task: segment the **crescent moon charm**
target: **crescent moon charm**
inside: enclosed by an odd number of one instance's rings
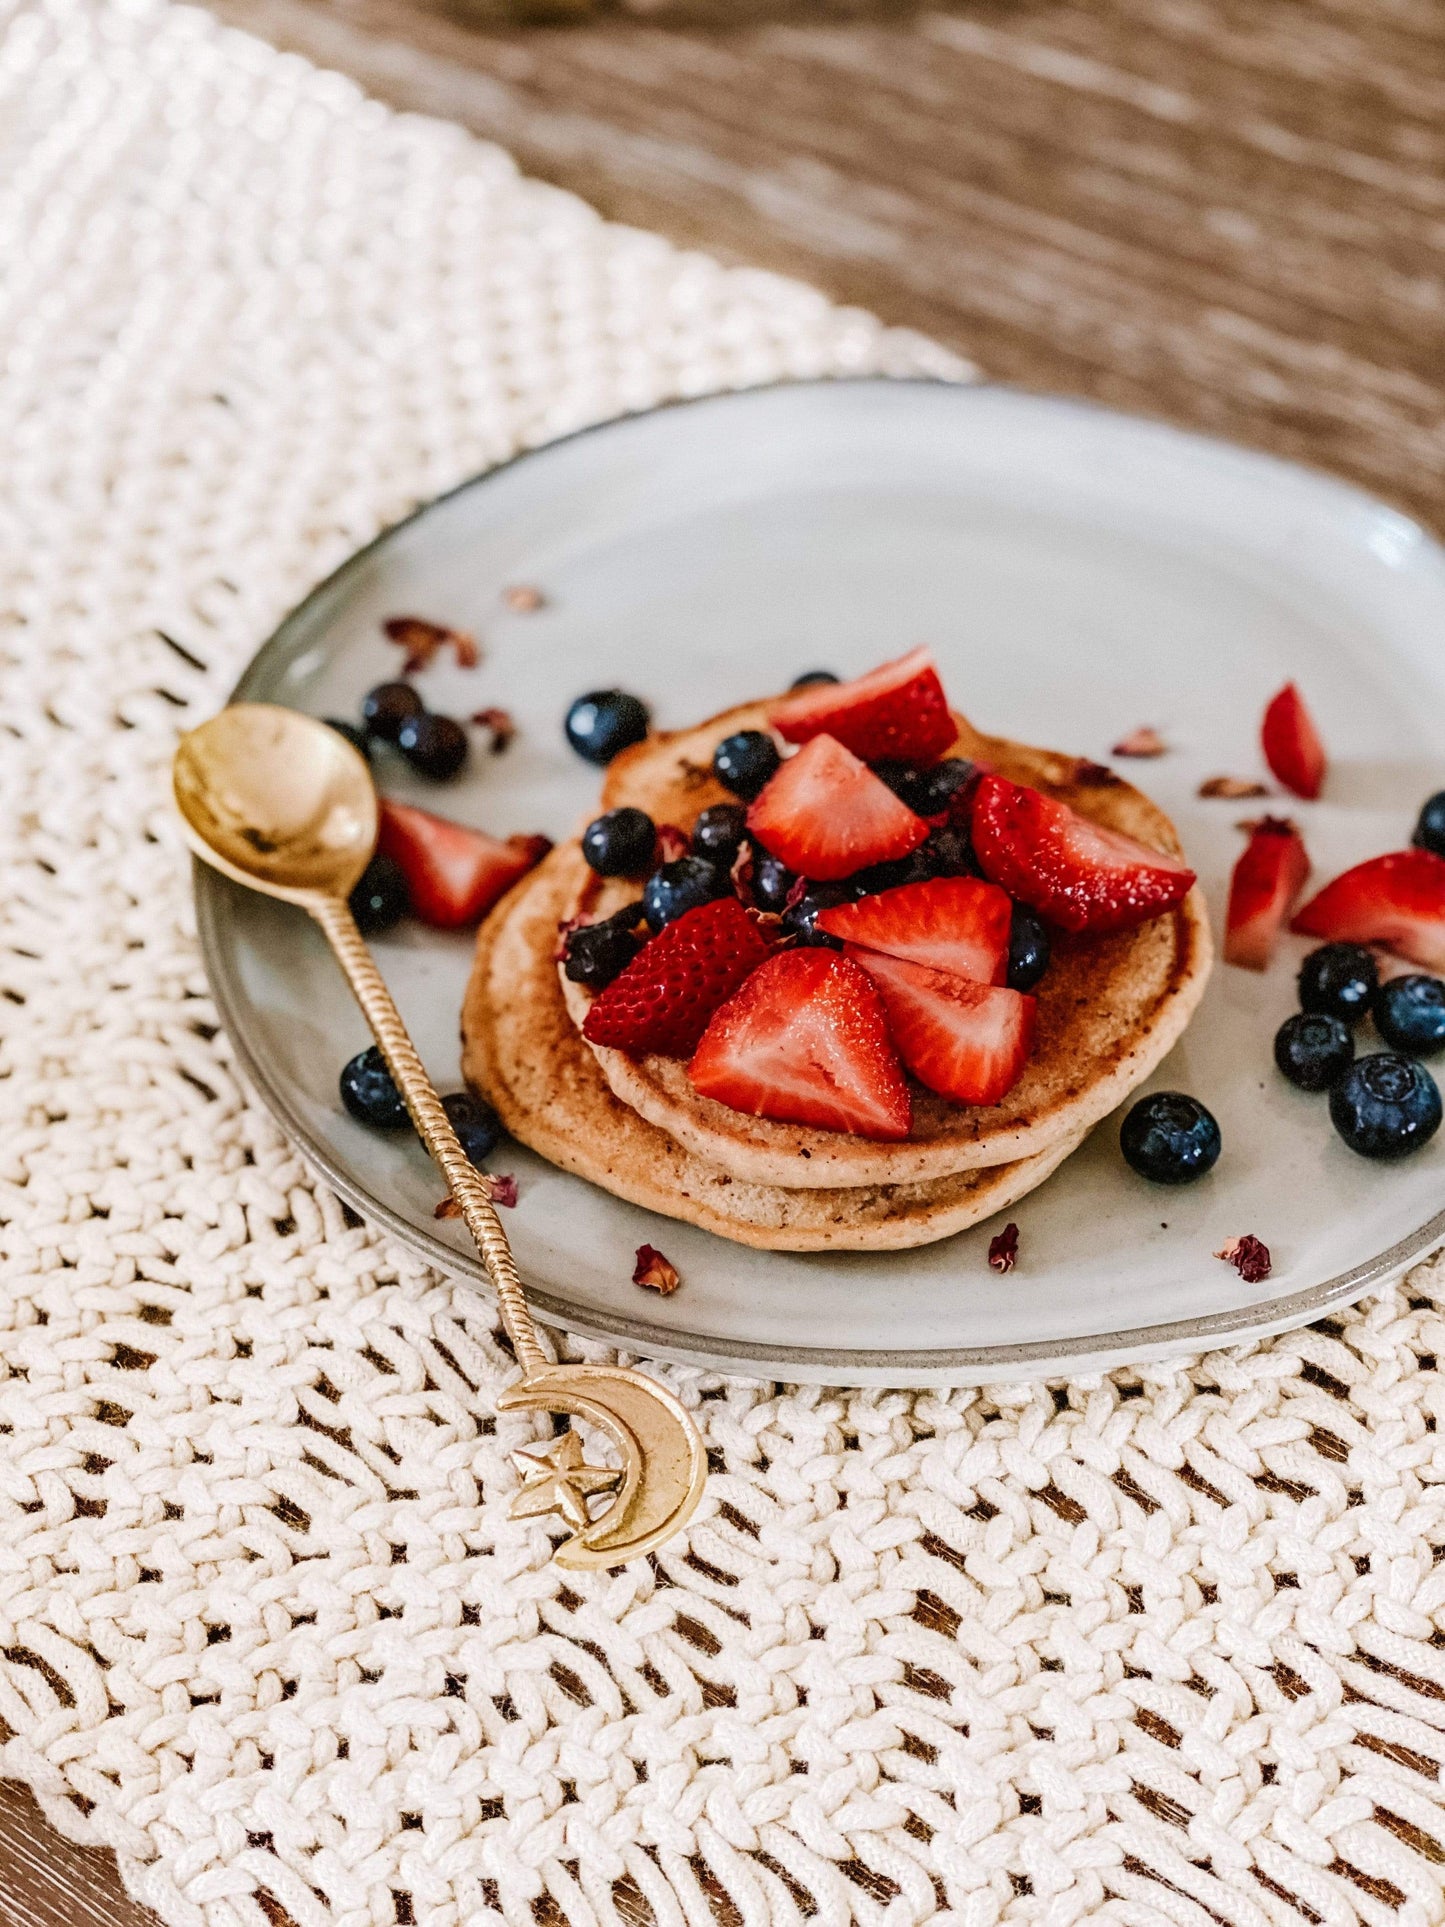
[[[556,1511],[578,1530],[554,1552],[558,1565],[573,1569],[611,1568],[651,1551],[687,1524],[702,1494],[707,1464],[700,1436],[689,1414],[672,1393],[644,1375],[625,1368],[587,1365],[544,1365],[505,1389],[496,1400],[501,1409],[561,1410],[597,1426],[616,1444],[622,1459],[621,1471],[584,1465],[573,1433],[563,1434],[546,1453],[521,1452],[513,1456],[525,1481],[512,1506],[513,1518]],[[594,1520],[587,1517],[586,1498],[609,1487],[617,1488],[605,1511]]]

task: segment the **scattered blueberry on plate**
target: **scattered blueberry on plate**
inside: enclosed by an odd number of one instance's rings
[[[1431,1057],[1445,1049],[1445,981],[1427,974],[1410,974],[1391,979],[1380,986],[1373,999],[1372,1012],[1376,1028],[1394,1050],[1416,1056]]]
[[[643,890],[644,915],[654,933],[690,910],[726,894],[729,888],[727,875],[706,859],[695,855],[687,855],[663,865],[648,878]]]
[[[652,859],[657,839],[656,828],[651,817],[636,807],[621,807],[606,812],[588,825],[581,839],[584,858],[594,873],[604,876],[637,876],[646,870]]]
[[[409,682],[391,681],[377,686],[368,691],[362,702],[363,727],[371,737],[395,744],[403,723],[424,713],[424,705],[418,692]]]
[[[467,759],[469,747],[468,737],[462,725],[450,717],[423,710],[402,720],[395,737],[396,745],[408,762],[418,773],[436,781],[445,781],[456,775]]]
[[[589,692],[572,703],[565,720],[565,733],[573,749],[587,761],[602,766],[609,764],[621,751],[642,740],[649,734],[649,711],[638,698],[618,689]]]
[[[501,1122],[493,1108],[469,1089],[447,1094],[442,1100],[443,1108],[470,1163],[478,1168],[506,1134]]]
[[[1206,1107],[1195,1098],[1178,1092],[1156,1092],[1136,1102],[1125,1116],[1120,1133],[1121,1151],[1132,1169],[1153,1182],[1174,1185],[1192,1182],[1212,1169],[1220,1156],[1222,1141],[1218,1123]]]
[[[825,670],[812,670],[801,674],[793,679],[790,688],[797,689],[820,684],[837,684],[841,679],[833,672]]]
[[[1304,960],[1298,978],[1299,1001],[1304,1011],[1334,1016],[1353,1026],[1368,1013],[1378,982],[1378,966],[1374,953],[1360,944],[1332,941],[1311,952]]]
[[[1035,912],[1023,904],[1014,903],[1012,913],[1006,983],[1009,988],[1021,992],[1031,991],[1047,972],[1051,958],[1051,948],[1047,930]]]
[[[771,735],[759,730],[747,730],[735,733],[721,740],[715,748],[713,759],[714,774],[723,785],[747,801],[752,801],[778,770],[782,758]]]
[[[410,910],[410,896],[404,872],[392,857],[379,853],[372,857],[350,897],[350,908],[359,930],[366,937],[378,935],[393,927]]]
[[[346,1063],[340,1075],[339,1085],[341,1097],[347,1111],[359,1121],[375,1128],[394,1130],[407,1125],[410,1120],[405,1104],[378,1046],[373,1045],[366,1048]]]
[[[1415,845],[1445,858],[1445,789],[1431,796],[1423,805],[1412,840]]]
[[[1433,1138],[1443,1118],[1440,1091],[1429,1071],[1409,1057],[1393,1052],[1380,1052],[1360,1058],[1330,1091],[1329,1105],[1331,1120],[1347,1147],[1363,1156],[1381,1160],[1397,1160],[1420,1150]]]
[[[1276,1066],[1290,1082],[1305,1091],[1317,1092],[1329,1089],[1350,1067],[1354,1059],[1354,1038],[1349,1026],[1339,1017],[1322,1012],[1304,1011],[1291,1016],[1281,1026],[1273,1043]]]

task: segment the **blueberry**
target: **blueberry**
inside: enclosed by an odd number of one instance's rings
[[[741,804],[720,804],[711,806],[700,813],[694,826],[692,841],[694,852],[722,867],[730,868],[738,853],[746,827],[746,810]]]
[[[950,824],[932,830],[917,854],[930,877],[978,876],[979,870],[967,831]]]
[[[839,683],[840,679],[834,672],[823,670],[812,670],[795,677],[790,685],[790,689],[799,689],[815,685]]]
[[[1412,840],[1414,844],[1445,858],[1445,789],[1429,797],[1422,808]]]
[[[581,839],[584,857],[593,871],[602,876],[635,876],[646,870],[651,861],[656,843],[656,828],[650,816],[636,807],[622,807],[607,812],[588,825]]]
[[[323,719],[329,727],[342,737],[366,759],[370,759],[370,740],[362,728],[346,720],[332,717],[328,717]]]
[[[610,918],[571,931],[565,941],[563,973],[571,981],[599,991],[609,985],[633,959],[641,946],[635,931],[642,917],[642,905],[637,901]]]
[[[874,765],[874,771],[912,811],[921,816],[934,816],[947,811],[956,793],[968,783],[975,773],[975,766],[965,759],[949,758],[934,765],[920,769],[908,764],[889,761]]]
[[[505,1135],[502,1123],[493,1108],[470,1090],[447,1094],[442,1100],[444,1110],[470,1163],[478,1168]]]
[[[348,1061],[340,1074],[340,1093],[345,1107],[358,1121],[377,1128],[392,1130],[408,1125],[409,1116],[404,1102],[378,1047],[370,1046]]]
[[[573,749],[586,760],[597,765],[607,765],[624,749],[643,740],[649,730],[649,713],[639,698],[614,689],[591,692],[577,699],[568,710],[565,722],[566,736]]]
[[[1195,1098],[1176,1092],[1157,1092],[1138,1101],[1125,1116],[1120,1133],[1121,1151],[1133,1170],[1153,1182],[1175,1185],[1191,1182],[1209,1171],[1217,1161],[1221,1150],[1221,1136],[1215,1117]]]
[[[1326,944],[1305,957],[1298,979],[1299,1000],[1303,1010],[1336,1016],[1348,1024],[1354,1025],[1367,1013],[1378,982],[1378,966],[1373,953],[1361,945],[1338,942]]]
[[[746,730],[726,737],[716,745],[713,757],[713,771],[723,785],[747,801],[754,799],[778,769],[781,759],[777,746],[772,737],[762,731]]]
[[[852,895],[845,883],[813,883],[799,900],[784,911],[782,919],[784,931],[798,939],[803,946],[843,949],[842,940],[818,928],[815,922],[819,912],[849,901]]]
[[[411,684],[403,681],[393,681],[376,686],[363,698],[362,709],[363,724],[369,735],[395,744],[402,723],[425,712],[421,697]]]
[[[758,848],[755,853],[752,880],[752,891],[758,907],[764,911],[781,913],[786,906],[787,899],[796,880],[794,874],[779,859]]]
[[[1027,906],[1015,902],[1012,911],[1006,984],[1015,991],[1031,991],[1047,971],[1051,958],[1051,944],[1046,928],[1035,912]]]
[[[1277,1067],[1288,1080],[1302,1090],[1317,1092],[1330,1088],[1349,1068],[1354,1059],[1354,1040],[1350,1027],[1341,1019],[1328,1013],[1307,1011],[1293,1015],[1284,1022],[1274,1038],[1274,1056]]]
[[[1392,979],[1381,985],[1374,995],[1372,1011],[1376,1028],[1392,1048],[1415,1056],[1432,1057],[1445,1048],[1445,982],[1426,974],[1411,974]]]
[[[1423,1066],[1395,1052],[1381,1052],[1360,1058],[1331,1090],[1329,1101],[1331,1121],[1348,1148],[1365,1157],[1386,1160],[1400,1159],[1422,1148],[1435,1135],[1442,1118],[1441,1096],[1435,1080]]]
[[[695,855],[688,855],[665,864],[649,877],[643,889],[643,904],[647,922],[653,931],[657,931],[686,912],[727,893],[729,888],[727,875],[706,859]]]
[[[349,897],[351,912],[362,934],[369,937],[387,931],[409,912],[410,905],[409,892],[404,872],[394,859],[383,854],[375,854]]]
[[[873,894],[911,883],[928,880],[933,873],[923,845],[908,856],[870,866],[855,873],[851,880],[859,894]]]
[[[424,711],[403,721],[396,735],[396,744],[410,765],[421,774],[438,781],[448,780],[458,772],[467,758],[469,746],[467,735],[461,724],[449,717]]]

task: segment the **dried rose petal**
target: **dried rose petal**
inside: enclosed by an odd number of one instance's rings
[[[654,861],[659,865],[674,861],[687,854],[691,848],[691,840],[686,833],[676,826],[668,823],[658,824]]]
[[[1074,771],[1074,781],[1081,786],[1089,786],[1102,787],[1114,784],[1120,780],[1113,771],[1106,766],[1084,759],[1077,761]]]
[[[1141,726],[1128,734],[1113,746],[1112,752],[1115,756],[1138,758],[1151,758],[1162,756],[1168,747],[1156,729],[1148,726]]]
[[[785,899],[784,910],[790,910],[796,907],[808,893],[808,881],[801,876],[796,878],[791,886]]]
[[[1270,1277],[1272,1267],[1269,1250],[1256,1236],[1246,1234],[1229,1240],[1214,1256],[1233,1264],[1244,1282],[1252,1284]]]
[[[434,1210],[434,1218],[438,1220],[451,1219],[459,1219],[461,1215],[460,1207],[454,1197],[448,1196],[440,1201]]]
[[[754,861],[751,846],[744,842],[730,868],[730,879],[739,898],[746,907],[754,907],[753,881],[754,871]]]
[[[493,1203],[502,1207],[514,1207],[518,1200],[518,1189],[515,1177],[510,1174],[492,1174],[480,1171],[479,1176]],[[434,1208],[434,1216],[437,1220],[461,1218],[462,1213],[456,1200],[449,1195]]]
[[[1229,776],[1219,776],[1205,780],[1199,787],[1198,794],[1201,798],[1216,798],[1232,800],[1267,796],[1269,792],[1266,785],[1254,779],[1246,779]]]
[[[415,616],[401,616],[388,619],[382,625],[387,638],[408,651],[402,673],[411,674],[427,667],[444,646],[451,646],[459,667],[471,669],[480,661],[480,650],[475,640],[463,632]]]
[[[1293,819],[1265,815],[1259,818],[1240,820],[1235,827],[1240,831],[1251,836],[1260,832],[1289,836],[1298,836],[1302,833]]]
[[[633,1274],[633,1283],[669,1296],[677,1290],[681,1281],[677,1270],[658,1249],[645,1243],[636,1248],[636,1262]]]
[[[569,938],[574,931],[585,926],[585,919],[579,916],[559,921],[557,928],[557,944],[553,952],[553,962],[562,963],[566,961]]]
[[[1014,1269],[1017,1258],[1019,1242],[1019,1229],[1016,1223],[1010,1222],[991,1241],[988,1254],[988,1262],[991,1268],[1000,1273],[1008,1273]]]
[[[517,727],[514,720],[508,711],[499,707],[488,707],[473,713],[470,719],[474,724],[488,729],[492,735],[491,751],[495,754],[505,750],[516,734]]]
[[[503,601],[511,611],[522,614],[533,613],[545,606],[546,598],[539,588],[528,584],[515,584],[503,589]]]

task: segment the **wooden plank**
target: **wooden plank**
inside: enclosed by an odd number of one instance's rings
[[[113,1855],[106,1850],[75,1846],[48,1825],[27,1789],[0,1780],[0,1922],[5,1927],[156,1927],[156,1916],[126,1897]]]

